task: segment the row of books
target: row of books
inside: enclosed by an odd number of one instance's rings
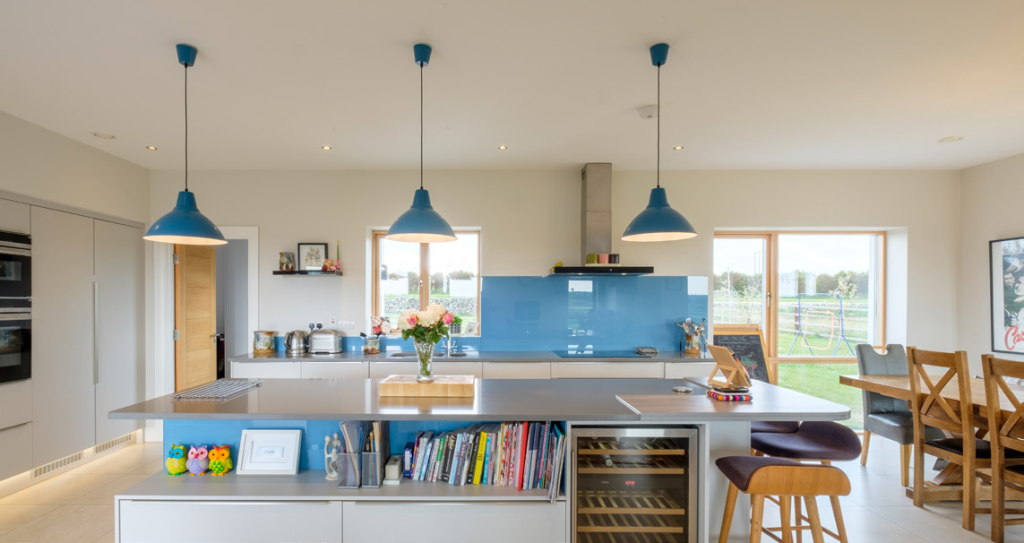
[[[453,485],[473,484],[478,485],[512,486],[519,490],[540,489],[553,489],[559,485],[566,445],[564,432],[558,424],[550,422],[530,422],[524,421],[478,425],[436,434],[432,431],[418,432],[416,441],[406,445],[403,464],[404,476],[413,480],[446,483]]]

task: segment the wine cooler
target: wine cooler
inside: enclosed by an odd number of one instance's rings
[[[693,428],[597,428],[574,426],[572,430],[573,442],[572,458],[575,472],[572,478],[574,542],[579,543],[692,543],[696,541],[697,512],[696,494],[698,459],[697,430]]]

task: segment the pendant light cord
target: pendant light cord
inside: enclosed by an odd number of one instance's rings
[[[424,124],[423,117],[423,71],[424,65],[420,64],[421,71],[420,74],[420,174],[421,180],[420,189],[423,189],[423,175],[424,169],[423,156],[424,154],[423,149],[423,134],[424,130],[423,128]]]
[[[185,136],[184,140],[185,144],[184,156],[185,164],[185,192],[188,192],[188,114],[187,91],[188,87],[187,82],[187,76],[188,64],[185,65],[184,88],[184,120]]]
[[[660,188],[660,70],[661,66],[660,62],[657,66],[657,147],[656,154],[657,158],[656,173],[657,187]]]

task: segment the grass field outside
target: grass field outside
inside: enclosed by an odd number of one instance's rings
[[[861,390],[852,387],[840,384],[839,375],[855,375],[859,373],[856,363],[848,364],[789,364],[781,363],[778,368],[779,385],[789,389],[805,393],[809,395],[838,403],[849,407],[851,411],[851,418],[843,421],[839,421],[842,425],[859,430],[863,428],[863,406]]]

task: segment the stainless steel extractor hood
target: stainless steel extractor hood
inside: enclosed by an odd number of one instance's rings
[[[587,254],[611,253],[612,227],[611,215],[612,201],[612,165],[608,163],[587,163],[582,170],[581,213],[581,241],[580,266],[566,266],[553,268],[552,275],[581,275],[592,276],[641,275],[653,273],[653,266],[601,265],[584,266]]]

